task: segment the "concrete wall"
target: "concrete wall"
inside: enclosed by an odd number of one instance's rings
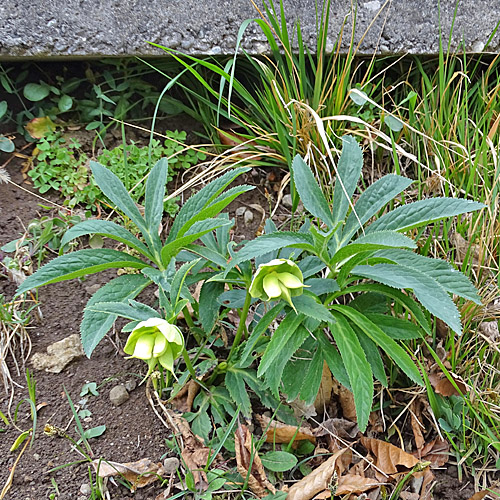
[[[30,58],[126,56],[139,55],[162,56],[162,51],[149,45],[147,41],[155,42],[191,54],[233,54],[238,28],[244,19],[257,17],[258,13],[249,0],[1,0],[0,5],[0,59]],[[360,0],[357,7],[356,42],[360,39],[380,9],[384,7],[360,46],[360,53],[372,54],[376,47],[383,53],[402,53],[435,54],[438,50],[439,17],[438,0]],[[456,17],[452,47],[454,51],[463,40],[467,51],[478,52],[482,50],[500,18],[500,0],[460,0]],[[288,21],[300,19],[306,41],[314,47],[315,21],[315,0],[284,0]],[[351,0],[332,0],[330,29],[334,40],[344,19],[350,12]],[[267,50],[264,36],[255,23],[247,29],[244,46],[247,50],[256,53]],[[447,39],[453,19],[455,0],[441,0],[441,22]],[[489,51],[500,50],[500,37],[496,35]],[[348,20],[349,27],[352,22],[352,13]],[[260,8],[262,0],[255,0]],[[348,35],[344,42],[344,48],[348,42]]]

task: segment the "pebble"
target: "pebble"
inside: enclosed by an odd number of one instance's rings
[[[236,216],[243,216],[247,210],[246,207],[242,206],[241,206],[237,208],[235,212]]]
[[[38,453],[34,453],[33,455],[33,459],[37,461],[41,458],[39,454]]]
[[[87,293],[90,295],[92,295],[98,291],[101,286],[100,284],[94,284],[85,288]]]
[[[129,399],[129,395],[126,389],[123,385],[117,385],[111,389],[109,396],[109,398],[111,402],[114,406],[119,406]]]
[[[79,492],[83,495],[90,495],[91,491],[91,487],[89,483],[83,483],[80,487]]]
[[[163,468],[165,475],[174,474],[178,468],[179,468],[180,464],[179,460],[175,457],[169,457],[171,458],[166,458],[163,463]]]
[[[137,386],[137,384],[136,380],[132,379],[125,381],[125,387],[128,392],[132,392]]]
[[[248,225],[252,223],[254,219],[254,215],[252,211],[248,210],[247,209],[244,213],[244,221],[245,225]]]
[[[292,198],[291,194],[287,194],[283,196],[282,201],[284,207],[291,209],[292,207]]]

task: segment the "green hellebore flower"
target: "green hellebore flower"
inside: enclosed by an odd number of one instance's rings
[[[275,259],[267,263],[259,266],[250,286],[249,292],[252,297],[261,299],[265,301],[283,299],[295,309],[290,297],[302,295],[304,285],[302,273],[298,266],[292,261],[287,259]]]
[[[180,354],[184,346],[184,340],[179,328],[160,318],[151,318],[139,323],[130,334],[124,348],[125,353],[130,355],[129,358],[137,358],[146,361],[149,367],[148,376],[154,369],[158,363],[166,369],[173,373],[173,365],[174,361]]]

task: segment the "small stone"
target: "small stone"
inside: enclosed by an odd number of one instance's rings
[[[92,490],[91,491],[91,487],[89,483],[83,483],[80,487],[79,492],[83,495],[90,495]]]
[[[125,388],[129,393],[133,391],[137,386],[137,384],[136,380],[132,379],[125,381]]]
[[[40,456],[38,453],[34,453],[33,455],[33,459],[37,461],[40,460],[41,457]]]
[[[235,213],[237,217],[238,216],[243,216],[247,210],[246,207],[242,206],[241,206],[237,208]]]
[[[179,468],[180,464],[179,460],[175,457],[169,457],[171,458],[166,458],[163,463],[163,471],[165,475],[170,475],[175,473],[178,468]]]
[[[101,286],[100,284],[94,284],[87,287],[86,288],[86,292],[90,295],[92,295],[98,291]]]
[[[254,219],[254,215],[252,211],[248,210],[246,210],[244,214],[244,221],[245,225],[249,225],[252,223]]]
[[[284,206],[285,207],[291,209],[292,207],[292,198],[291,194],[285,194],[282,199],[282,203]]]
[[[34,368],[38,370],[44,370],[51,373],[60,373],[71,361],[84,355],[84,353],[80,339],[79,334],[74,334],[62,340],[49,345],[46,353],[35,353],[32,357],[32,363]]]
[[[126,389],[123,385],[117,385],[111,389],[109,396],[111,403],[115,406],[119,406],[129,399],[129,395]]]

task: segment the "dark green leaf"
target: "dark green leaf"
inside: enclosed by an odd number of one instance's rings
[[[236,405],[240,406],[242,412],[245,417],[250,417],[251,413],[251,405],[249,396],[245,386],[245,382],[246,370],[239,370],[235,368],[231,368],[226,374],[225,379],[225,385],[228,390],[231,397],[236,404]]]
[[[42,85],[34,83],[29,83],[23,88],[23,93],[24,97],[30,101],[35,102],[40,101],[44,99],[49,95],[50,91],[49,87],[45,85]]]
[[[390,337],[397,340],[406,340],[422,338],[423,332],[413,323],[408,320],[402,318],[398,318],[388,314],[369,313],[365,311],[363,311],[366,317],[375,324]]]
[[[370,365],[367,361],[363,350],[356,335],[345,318],[339,314],[335,314],[336,323],[330,325],[330,329],[339,349],[344,365],[348,374],[354,398],[355,405],[359,428],[361,432],[365,432],[367,425],[369,416],[371,411],[373,398],[373,378]]]
[[[305,403],[307,405],[313,404],[317,396],[321,382],[323,370],[323,363],[324,361],[322,349],[317,348],[308,367],[307,373],[304,378],[304,382],[300,391],[300,397]]]
[[[351,391],[351,388],[348,375],[344,366],[343,361],[337,349],[330,341],[323,332],[318,332],[316,333],[319,344],[319,347],[322,351],[324,360],[326,361],[331,372],[334,378],[340,382],[345,387]]]
[[[333,218],[334,224],[344,220],[347,213],[355,190],[360,177],[363,164],[363,155],[361,149],[353,136],[344,136],[342,139],[343,146],[342,151],[337,167],[333,203]]]
[[[132,275],[122,275],[112,280],[97,290],[87,303],[80,327],[81,338],[83,347],[86,354],[89,357],[97,345],[109,330],[117,317],[108,315],[110,314],[92,312],[87,309],[97,303],[105,300],[116,302],[125,302],[137,296],[150,282],[150,280],[141,275],[130,274]]]
[[[293,297],[292,301],[297,311],[298,312],[322,322],[330,322],[334,321],[332,315],[328,310],[323,304],[319,303],[312,297],[304,294],[300,296]]]
[[[218,299],[224,290],[224,283],[212,282],[205,282],[201,289],[199,299],[199,316],[202,326],[202,327],[207,335],[211,333],[218,318],[220,306]]]
[[[119,316],[131,320],[144,321],[152,317],[160,318],[161,316],[158,312],[153,309],[148,307],[148,310],[142,310],[122,302],[99,302],[85,308],[91,312],[107,314],[115,316]]]
[[[58,103],[58,107],[61,112],[65,112],[70,110],[73,104],[73,100],[72,99],[69,95],[64,94],[59,98]]]
[[[305,207],[312,215],[318,218],[323,222],[332,230],[335,224],[331,211],[322,191],[309,167],[299,154],[294,159],[291,168],[295,183],[296,188]]]
[[[145,199],[145,219],[147,228],[151,234],[157,234],[162,219],[164,207],[163,201],[165,193],[165,185],[167,181],[168,173],[168,162],[166,158],[161,158],[155,165],[151,171],[146,182]]]
[[[24,292],[40,286],[67,280],[78,277],[99,272],[105,269],[114,268],[132,268],[141,269],[147,266],[147,264],[136,258],[122,252],[110,249],[85,249],[63,255],[52,260],[26,279],[19,287],[16,293],[17,296]]]

